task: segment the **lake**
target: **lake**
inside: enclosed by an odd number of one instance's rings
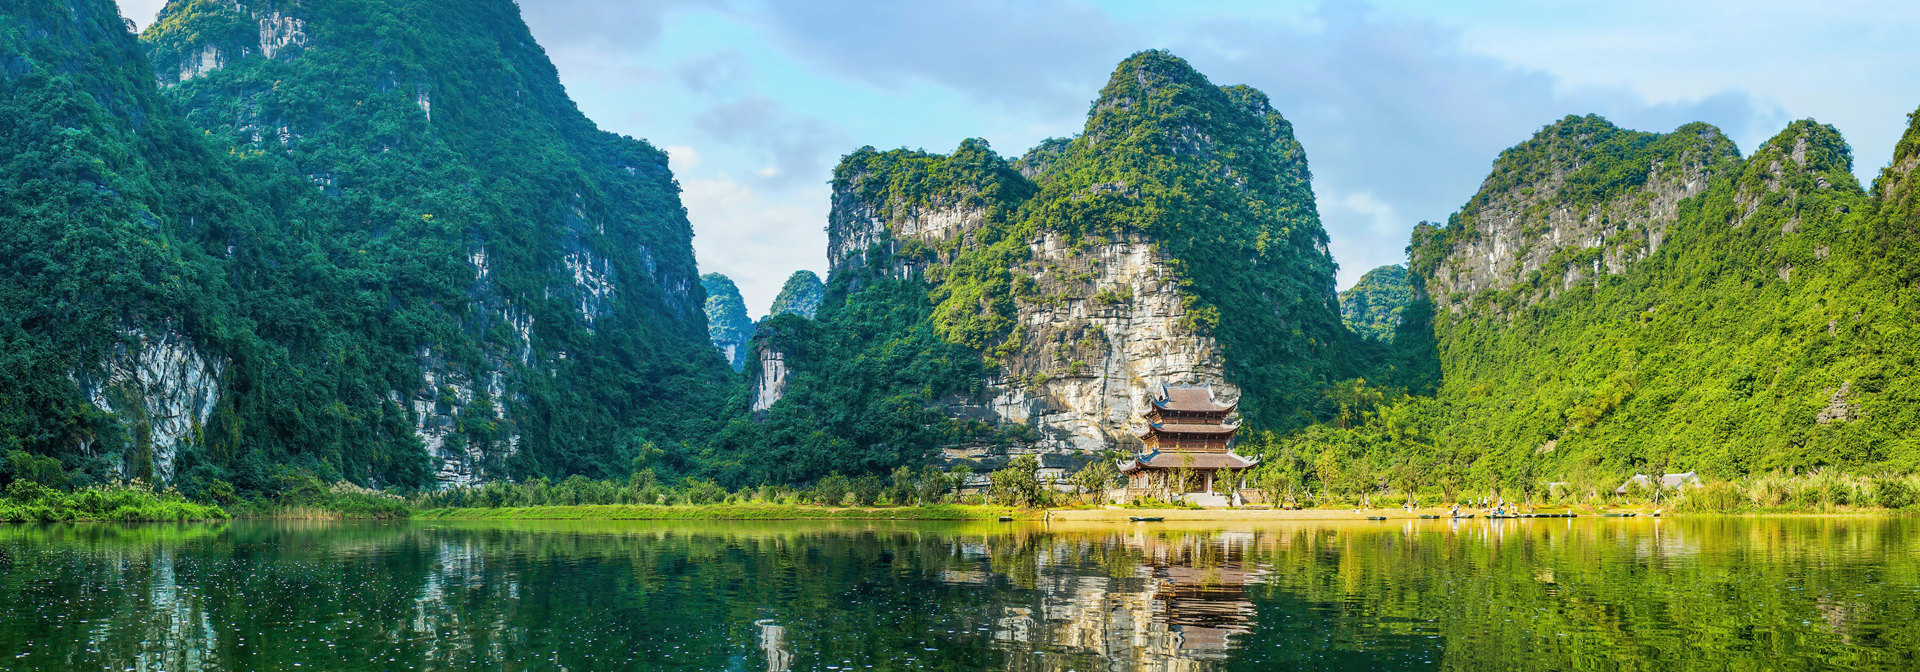
[[[0,525],[0,668],[15,670],[467,670],[1403,670],[1910,669],[1920,656],[1920,520],[1884,518],[1807,517],[1191,524],[579,522],[237,522],[215,525]]]

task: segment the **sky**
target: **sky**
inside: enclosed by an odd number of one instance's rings
[[[1867,182],[1888,162],[1909,113],[1920,107],[1920,39],[1920,3],[1858,0],[1666,0],[1433,2],[1429,0],[1198,1],[1088,0],[520,0],[522,13],[581,109],[604,129],[643,138],[668,151],[692,222],[700,267],[735,279],[753,315],[763,315],[788,274],[803,268],[824,274],[829,178],[838,158],[864,145],[949,151],[967,137],[985,138],[1000,154],[1014,158],[1045,138],[1077,135],[1090,104],[1118,61],[1141,49],[1168,48],[1220,85],[1247,84],[1265,91],[1304,144],[1342,289],[1374,267],[1404,262],[1409,232],[1420,220],[1443,221],[1474,193],[1500,151],[1567,114],[1598,113],[1627,128],[1664,132],[1694,120],[1715,124],[1747,153],[1796,119],[1811,118],[1836,126],[1855,148],[1855,173]],[[145,26],[164,0],[120,0],[124,14]]]

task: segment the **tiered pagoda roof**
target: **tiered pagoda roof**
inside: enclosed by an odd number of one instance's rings
[[[1151,402],[1155,410],[1215,414],[1226,414],[1234,410],[1238,404],[1221,404],[1214,399],[1211,387],[1203,386],[1175,386],[1161,385],[1161,397]]]

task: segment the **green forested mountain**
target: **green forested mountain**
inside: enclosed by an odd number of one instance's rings
[[[1250,87],[1216,87],[1180,59],[1164,52],[1142,52],[1119,65],[1077,138],[1047,142],[1016,163],[997,155],[983,140],[968,140],[950,154],[864,148],[846,157],[835,172],[828,255],[832,270],[816,322],[777,316],[763,323],[748,370],[755,382],[748,419],[738,421],[713,454],[728,480],[807,479],[832,471],[869,471],[923,459],[942,446],[970,454],[998,445],[1057,451],[1097,451],[1138,445],[1124,425],[1139,413],[1148,386],[1202,382],[1240,400],[1242,412],[1259,428],[1293,429],[1330,415],[1334,406],[1321,391],[1362,369],[1362,347],[1341,324],[1331,262],[1314,206],[1304,154],[1285,119]]]
[[[808,318],[814,318],[825,295],[825,285],[813,271],[802,270],[791,274],[775,298],[767,313],[769,317],[782,314],[794,314]]]
[[[1850,149],[1831,126],[1798,121],[1744,158],[1715,128],[1696,123],[1664,135],[1623,130],[1596,117],[1569,117],[1501,155],[1485,185],[1445,227],[1422,227],[1414,233],[1412,272],[1430,315],[1402,330],[1431,334],[1438,392],[1383,404],[1377,395],[1358,395],[1360,409],[1373,408],[1351,432],[1323,425],[1275,450],[1304,479],[1325,455],[1352,466],[1332,474],[1357,481],[1388,476],[1414,483],[1531,488],[1549,480],[1598,485],[1623,473],[1696,470],[1719,477],[1822,468],[1910,471],[1920,466],[1920,407],[1915,396],[1916,312],[1920,302],[1910,255],[1915,229],[1909,188],[1920,138],[1912,129],[1870,194],[1853,179]]]
[[[1413,288],[1405,266],[1390,265],[1377,268],[1362,276],[1353,287],[1341,293],[1340,298],[1343,321],[1350,330],[1362,337],[1389,342],[1402,322],[1406,310],[1415,300]]]
[[[708,341],[687,224],[663,153],[641,141],[600,132],[575,109],[510,1],[412,2],[174,0],[137,44],[109,1],[33,2],[0,16],[8,141],[0,207],[24,211],[7,214],[4,333],[0,353],[21,376],[5,376],[4,440],[96,475],[151,475],[192,487],[217,479],[270,491],[289,467],[327,478],[401,487],[534,474],[625,475],[637,461],[687,469],[685,441],[701,434],[724,396],[729,377]]]
[[[754,332],[754,325],[746,310],[744,301],[735,283],[724,274],[708,273],[700,276],[701,284],[706,294],[704,310],[707,320],[709,337],[713,345],[720,350],[727,361],[735,370],[740,370],[748,353],[747,345]]]

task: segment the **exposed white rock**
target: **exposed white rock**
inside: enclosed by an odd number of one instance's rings
[[[1526,297],[1526,304],[1549,299],[1584,282],[1595,281],[1603,274],[1623,274],[1630,266],[1655,254],[1666,240],[1666,228],[1678,220],[1680,202],[1705,190],[1709,180],[1705,157],[1689,156],[1687,160],[1657,166],[1642,188],[1629,190],[1607,201],[1577,209],[1554,203],[1569,172],[1554,173],[1525,191],[1496,194],[1472,214],[1475,234],[1458,241],[1426,286],[1437,308],[1461,312],[1464,299],[1480,292],[1507,290],[1545,267],[1556,254],[1567,249],[1601,249],[1592,265],[1547,270],[1561,280],[1543,295]]]
[[[179,68],[176,83],[183,83],[218,70],[225,66],[226,60],[224,53],[215,45],[204,45],[200,50],[183,58]]]
[[[166,328],[153,335],[138,329],[120,331],[121,341],[115,345],[97,374],[83,373],[73,376],[84,394],[94,406],[120,419],[138,442],[144,442],[151,450],[154,479],[161,484],[172,481],[176,457],[180,445],[197,435],[211,413],[218,398],[222,362],[202,354],[188,338]],[[121,464],[122,476],[133,476],[134,464]],[[92,453],[97,447],[83,446],[83,452]]]
[[[1042,437],[1034,448],[1045,452],[1090,451],[1132,446],[1154,389],[1163,384],[1208,384],[1222,401],[1237,401],[1240,391],[1225,380],[1223,360],[1214,341],[1183,325],[1186,313],[1169,259],[1147,240],[1131,237],[1075,250],[1062,235],[1048,232],[1032,244],[1033,258],[1021,271],[1033,275],[1043,295],[1069,296],[1061,302],[1020,303],[1017,317],[1027,333],[1020,350],[1004,362],[1003,375],[988,384],[992,399],[988,409],[1000,421],[1034,427]]]
[[[498,476],[485,470],[489,458],[506,459],[518,451],[520,440],[507,411],[508,395],[503,364],[496,361],[483,373],[479,384],[453,369],[429,347],[422,348],[418,356],[423,364],[423,386],[410,396],[409,408],[415,417],[415,434],[419,436],[429,455],[440,464],[435,478],[440,487],[470,486]],[[449,441],[470,413],[476,394],[476,387],[485,391],[492,402],[492,417],[508,432],[498,445],[461,444]],[[393,398],[403,398],[399,392],[393,392]]]
[[[570,252],[563,259],[564,266],[573,276],[575,284],[581,290],[580,309],[583,320],[589,325],[609,308],[616,288],[610,278],[611,269],[608,261],[588,250],[583,249]]]
[[[252,45],[227,45],[237,49],[239,53],[231,53],[229,49],[215,44],[202,44],[184,54],[173,82],[161,82],[167,86],[177,85],[218,70],[253,54],[258,54],[270,59],[297,53],[308,45],[305,20],[271,7],[260,8],[235,0],[224,0],[223,4],[231,11],[247,16],[257,22],[258,32],[256,43]]]
[[[259,52],[267,58],[271,59],[294,48],[307,46],[307,36],[303,19],[284,14],[276,9],[253,12],[259,23]],[[235,4],[241,11],[245,11],[244,5]]]
[[[751,411],[755,413],[766,411],[782,398],[787,384],[789,372],[783,353],[771,348],[762,348],[759,357],[760,368],[752,390],[751,403]]]
[[[1046,452],[1096,451],[1137,445],[1136,431],[1152,390],[1163,384],[1206,384],[1223,400],[1238,400],[1239,390],[1225,381],[1224,363],[1214,341],[1183,325],[1186,312],[1169,259],[1144,238],[1132,237],[1074,248],[1065,236],[1047,232],[1030,244],[1032,258],[1015,272],[1034,278],[1040,295],[1066,297],[1060,301],[1020,302],[1016,313],[1023,343],[987,384],[990,401],[983,405],[964,399],[948,400],[949,412],[992,422],[1033,427],[1040,438],[1034,445],[1019,449]],[[848,191],[836,195],[836,211],[829,228],[829,259],[836,272],[865,263],[865,252],[875,244],[896,252],[904,241],[933,246],[965,237],[985,224],[985,210],[962,207],[901,207],[894,222],[882,221],[879,208],[860,202]],[[917,260],[897,260],[888,273],[903,277],[922,271]],[[757,389],[767,383],[764,363]],[[764,396],[756,392],[756,409]]]

